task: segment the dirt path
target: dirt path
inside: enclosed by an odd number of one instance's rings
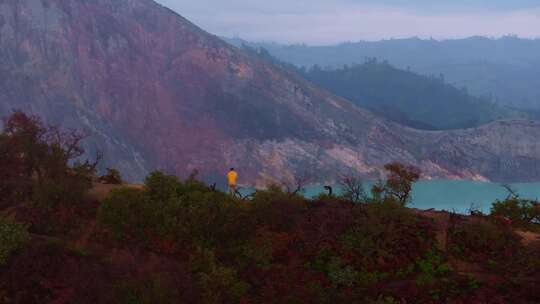
[[[537,233],[526,231],[517,230],[516,232],[521,238],[522,236],[522,244],[526,246],[528,246],[538,242],[540,242],[540,234],[538,233]]]
[[[89,190],[88,194],[89,198],[95,200],[102,202],[112,190],[126,187],[128,188],[139,189],[143,189],[145,185],[139,184],[124,184],[120,185],[102,184],[94,184],[93,188]]]

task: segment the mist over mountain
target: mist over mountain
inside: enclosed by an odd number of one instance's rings
[[[386,61],[379,61],[375,58],[367,58],[363,64],[345,65],[341,68],[323,67],[316,65],[308,69],[304,67],[299,68],[292,64],[279,60],[262,47],[255,48],[242,44],[241,48],[271,63],[293,71],[319,86],[350,101],[360,107],[366,108],[381,116],[398,123],[414,128],[428,130],[445,130],[477,127],[496,120],[509,119],[534,119],[539,116],[534,111],[520,110],[495,103],[491,98],[471,96],[465,88],[460,89],[447,83],[443,75],[433,76],[426,76],[415,73],[409,70],[402,70],[393,66]]]
[[[460,88],[465,87],[472,95],[488,97],[499,103],[529,109],[540,109],[540,78],[536,76],[540,74],[540,40],[521,39],[513,36],[508,36],[498,39],[492,39],[481,37],[451,40],[425,40],[416,38],[404,39],[395,39],[372,42],[365,41],[326,46],[286,45],[271,43],[251,43],[236,39],[228,40],[237,45],[245,44],[265,48],[275,57],[298,66],[310,67],[316,65],[323,67],[339,68],[347,64],[362,63],[368,58],[378,58],[381,62],[385,60],[396,67],[427,75],[444,75],[446,81]]]
[[[386,63],[370,60],[361,65],[354,65],[335,70],[326,70],[317,66],[302,73],[307,79],[337,95],[341,96],[360,106],[368,108],[379,114],[402,124],[421,129],[458,129],[476,127],[486,123],[500,119],[517,118],[526,118],[526,114],[498,105],[486,98],[480,98],[469,95],[467,91],[458,89],[446,83],[443,76],[435,77],[422,76],[409,71],[400,70]]]
[[[540,123],[529,121],[511,121],[497,122],[473,129],[439,132],[420,131],[396,124],[329,93],[291,71],[236,48],[205,32],[174,12],[149,0],[23,0],[0,2],[0,114],[5,115],[15,108],[42,116],[48,121],[86,130],[89,136],[86,147],[105,150],[104,166],[119,168],[130,180],[141,180],[149,171],[157,168],[184,177],[197,168],[205,180],[220,181],[229,166],[238,167],[242,183],[254,185],[304,175],[313,177],[313,182],[331,182],[339,172],[372,179],[380,178],[385,163],[399,161],[419,167],[427,178],[465,178],[502,181],[530,181],[539,179],[540,146],[535,143],[540,135]]]

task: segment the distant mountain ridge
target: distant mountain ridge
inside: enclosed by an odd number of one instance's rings
[[[496,101],[504,104],[526,109],[540,109],[540,78],[536,76],[540,74],[540,39],[531,40],[508,36],[498,39],[493,39],[482,37],[473,37],[465,39],[447,40],[426,40],[417,38],[403,39],[395,39],[372,42],[362,41],[327,46],[283,45],[272,43],[263,43],[249,42],[239,39],[226,39],[231,43],[238,46],[245,44],[258,47],[263,47],[280,60],[299,66],[310,67],[314,65],[337,68],[355,63],[361,64],[368,58],[376,58],[382,61],[386,60],[391,64],[402,69],[408,69],[421,74],[438,76],[443,73],[446,80],[459,88],[466,87],[472,95],[492,97]]]
[[[383,165],[391,161],[399,161],[420,167],[427,178],[465,178],[507,181],[539,181],[540,146],[535,143],[540,134],[540,123],[525,121],[496,122],[479,128],[446,132],[427,132],[404,127],[377,116],[323,90],[294,73],[240,50],[205,32],[182,17],[150,0],[0,0],[0,114],[7,115],[11,109],[17,108],[39,115],[52,122],[87,130],[91,136],[86,147],[105,149],[104,165],[118,168],[132,181],[141,180],[150,170],[159,169],[185,177],[196,168],[207,181],[220,181],[229,166],[238,168],[241,183],[262,185],[270,180],[287,180],[302,175],[314,177],[312,182],[331,182],[338,172],[374,179],[380,177]]]
[[[414,128],[426,130],[438,130],[459,129],[477,127],[496,120],[513,119],[535,119],[540,118],[534,111],[520,110],[495,103],[489,98],[473,96],[464,89],[459,89],[446,82],[444,76],[426,76],[415,73],[409,70],[402,70],[393,66],[386,61],[379,61],[375,58],[367,58],[363,64],[345,65],[341,68],[323,67],[316,65],[310,68],[298,67],[290,63],[285,62],[273,56],[264,47],[253,47],[243,44],[239,48],[255,55],[268,62],[293,71],[322,88],[346,99],[358,106],[369,109],[377,114],[400,124]]]
[[[380,115],[402,124],[421,129],[441,130],[448,129],[458,129],[476,127],[489,122],[515,115],[508,110],[485,99],[470,96],[465,92],[445,83],[443,78],[422,76],[411,72],[397,69],[385,62],[377,62],[374,58],[361,65],[354,65],[334,70],[328,70],[317,67],[301,72],[307,79],[337,95],[341,96],[351,101],[359,106],[368,108]]]

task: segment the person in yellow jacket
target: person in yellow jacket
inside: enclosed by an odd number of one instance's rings
[[[229,192],[231,195],[235,195],[237,190],[237,181],[238,175],[233,167],[232,167],[227,175],[228,184],[229,188]]]

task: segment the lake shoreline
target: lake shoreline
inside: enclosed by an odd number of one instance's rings
[[[489,214],[492,204],[498,200],[503,200],[507,198],[509,194],[502,184],[489,182],[466,180],[422,180],[413,185],[412,197],[409,207],[426,210],[432,209],[440,211],[446,211],[466,214],[471,210],[481,211]],[[508,184],[523,198],[537,200],[540,198],[540,182],[536,183],[520,183]],[[304,187],[303,195],[307,198],[312,199],[322,194],[327,194],[328,192],[321,183]],[[370,194],[370,189],[377,182],[369,181],[364,181],[363,183],[366,194]],[[339,185],[331,185],[334,195],[339,195],[344,192]],[[244,195],[252,193],[257,190],[265,190],[245,187],[242,191]]]

